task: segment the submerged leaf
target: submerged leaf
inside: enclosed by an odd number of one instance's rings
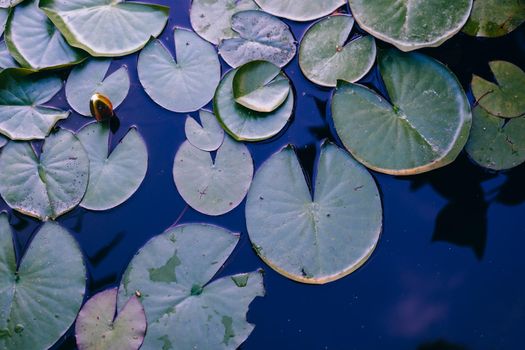
[[[472,12],[467,23],[463,29],[465,33],[472,36],[485,37],[497,37],[505,35],[511,32],[521,25],[525,20],[525,1],[521,0],[474,0]]]
[[[222,145],[224,138],[224,131],[218,122],[214,114],[205,110],[199,111],[199,116],[202,127],[197,121],[191,117],[187,117],[185,125],[185,133],[188,140],[192,145],[203,151],[209,151],[207,152],[215,151]]]
[[[333,12],[338,8],[346,4],[346,0],[315,0],[311,1],[297,0],[255,0],[260,7],[265,11],[276,16],[298,21],[307,21],[317,19],[325,16]]]

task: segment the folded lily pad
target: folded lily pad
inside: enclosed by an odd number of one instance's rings
[[[320,0],[315,1],[293,0],[255,0],[258,5],[265,11],[276,16],[298,21],[307,21],[317,19],[325,16],[333,12],[340,7],[346,4],[345,0]]]
[[[174,29],[176,62],[170,53],[158,39],[149,43],[140,55],[137,67],[140,81],[147,93],[157,104],[171,111],[182,113],[194,111],[203,107],[212,99],[220,78],[220,63],[214,47],[192,32],[181,29]]]
[[[324,284],[346,276],[361,266],[371,255],[379,239],[382,225],[382,209],[378,189],[371,175],[347,153],[333,144],[324,143],[318,163],[313,196],[293,148],[289,146],[281,150],[264,163],[258,171],[248,195],[246,207],[246,222],[250,239],[258,255],[271,267],[282,275],[299,282],[315,284]]]
[[[494,61],[489,64],[496,80],[497,84],[488,81],[476,76],[473,77],[472,84],[472,90],[478,104],[491,114],[506,118],[513,118],[525,115],[525,73],[518,67],[508,62],[502,61]]]
[[[4,8],[4,9],[12,7],[14,7],[23,1],[25,0],[0,0],[0,8]]]
[[[86,191],[89,173],[89,159],[79,140],[70,132],[62,129],[46,138],[41,155],[37,156],[30,143],[20,142],[10,142],[4,147],[0,156],[0,193],[5,202],[12,208],[20,212],[44,221],[54,219],[72,209],[80,203]]]
[[[40,0],[40,7],[63,34],[70,45],[84,50],[93,56],[111,57],[128,55],[143,48],[152,37],[156,37],[161,33],[167,22],[169,11],[168,7],[150,4],[120,0]]]
[[[336,131],[345,146],[357,160],[373,170],[394,175],[412,175],[432,170],[449,164],[456,158],[466,143],[471,124],[471,113],[469,104],[463,89],[452,72],[438,61],[418,53],[406,54],[393,49],[379,56],[379,68],[389,96],[390,102],[370,89],[358,84],[340,83],[332,99],[332,114]]]
[[[224,138],[224,131],[218,122],[214,114],[205,110],[199,111],[199,116],[202,127],[197,121],[191,117],[187,117],[185,125],[185,133],[188,140],[192,145],[203,151],[212,152],[210,151],[215,151],[222,145]]]
[[[522,0],[474,0],[472,12],[468,21],[463,30],[467,35],[482,37],[497,37],[505,35],[513,31],[525,21],[525,2]]]
[[[74,321],[82,304],[86,283],[86,271],[81,251],[74,238],[56,223],[50,222],[44,224],[34,238],[17,266],[12,234],[6,214],[1,212],[0,220],[0,349],[20,349],[45,350],[51,347],[69,328]]]
[[[239,36],[229,39],[223,40],[219,46],[219,52],[223,59],[231,66],[235,68],[251,61],[258,60],[268,61],[280,67],[283,67],[292,60],[296,53],[296,47],[295,40],[288,26],[279,19],[262,11],[252,10],[235,13],[232,17],[232,28]]]
[[[392,44],[404,51],[410,51],[425,47],[437,47],[460,31],[467,21],[471,11],[473,0],[433,1],[409,1],[387,0],[374,1],[366,0],[348,0],[353,15],[361,28],[377,38]]]
[[[339,79],[349,82],[355,82],[365,76],[374,64],[376,56],[376,47],[374,38],[370,36],[362,36],[347,42],[354,25],[354,20],[351,16],[340,15],[328,17],[316,23],[308,29],[301,43],[299,51],[299,62],[301,70],[309,80],[317,84],[328,87],[335,87]]]

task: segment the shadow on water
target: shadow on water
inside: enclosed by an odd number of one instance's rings
[[[429,342],[424,343],[417,347],[417,350],[468,350],[468,348],[462,345],[457,344],[446,341],[447,340],[440,339],[440,340]]]

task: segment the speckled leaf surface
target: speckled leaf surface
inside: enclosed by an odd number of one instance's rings
[[[474,0],[472,12],[468,21],[463,30],[467,35],[482,37],[499,37],[508,34],[514,30],[525,21],[525,0]]]
[[[224,131],[217,120],[214,114],[205,110],[201,110],[199,113],[200,125],[193,117],[187,117],[185,124],[185,133],[188,140],[192,145],[203,151],[211,152],[212,151],[216,151],[222,144],[224,140]]]
[[[312,0],[308,1],[300,0],[255,0],[258,5],[265,11],[276,16],[298,21],[307,21],[317,19],[327,15],[333,12],[346,3],[346,0]]]

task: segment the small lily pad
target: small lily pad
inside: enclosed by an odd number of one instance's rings
[[[202,127],[197,121],[191,117],[187,117],[185,125],[185,133],[188,140],[192,145],[203,151],[212,152],[210,151],[215,151],[222,145],[224,138],[224,131],[218,122],[214,114],[205,110],[199,111],[199,116]]]
[[[296,0],[255,0],[258,5],[265,11],[276,16],[285,18],[296,21],[309,21],[323,17],[333,12],[342,6],[346,4],[345,0],[317,0],[312,1]]]
[[[521,25],[525,20],[525,2],[522,0],[474,0],[472,12],[468,21],[463,30],[467,35],[482,37],[497,37],[505,35],[511,32]]]
[[[175,29],[174,34],[176,47],[175,51],[177,56],[175,61],[170,53],[158,39],[149,43],[140,55],[137,67],[140,81],[147,93],[157,104],[171,111],[182,113],[195,111],[206,105],[213,97],[216,88],[220,80],[220,63],[216,52],[213,46],[192,32],[181,29]]]
[[[280,67],[283,67],[292,60],[296,53],[296,47],[295,40],[288,26],[278,18],[261,11],[252,10],[239,12],[232,16],[232,28],[238,35],[239,37],[223,40],[219,46],[219,52],[223,59],[231,66],[236,68],[248,62],[258,60],[268,61]]]

